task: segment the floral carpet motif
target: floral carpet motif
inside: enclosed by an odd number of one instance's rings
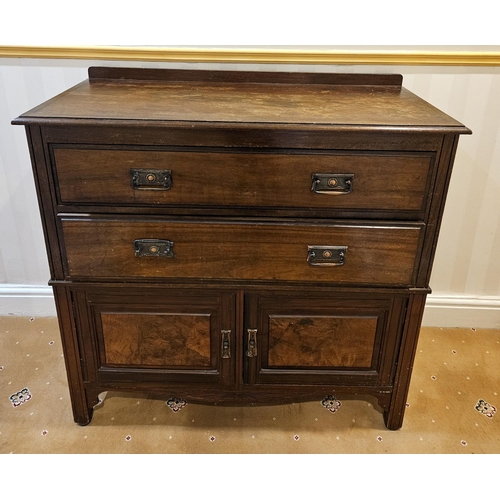
[[[9,398],[11,402],[13,407],[16,407],[21,405],[28,401],[32,398],[32,396],[28,388],[25,388],[11,395]]]
[[[328,410],[333,413],[335,413],[342,405],[342,403],[333,396],[331,395],[326,396],[321,402],[322,406],[323,406]]]
[[[185,400],[177,398],[171,398],[166,401],[166,405],[174,412],[178,412],[179,411],[187,405],[187,403]]]
[[[492,418],[496,412],[496,407],[481,399],[480,399],[474,408],[478,411],[489,418]]]

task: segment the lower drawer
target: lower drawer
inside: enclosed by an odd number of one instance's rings
[[[98,218],[62,218],[60,222],[64,243],[66,260],[65,264],[66,276],[71,279],[156,278],[251,280],[343,283],[406,286],[413,284],[417,266],[423,224],[394,225],[388,226],[339,224],[320,222],[301,223],[293,222],[235,222],[231,221],[209,222],[182,219],[164,220],[113,220]]]

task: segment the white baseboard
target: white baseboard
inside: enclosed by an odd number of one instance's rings
[[[31,316],[35,317],[48,316],[56,316],[56,311],[52,288],[49,286],[0,284],[0,316]]]
[[[500,329],[500,296],[487,296],[437,295],[431,294],[427,298],[422,324],[424,326],[449,327],[464,327],[479,328]]]
[[[500,296],[482,296],[440,295],[430,294],[427,299],[422,326],[487,328],[500,329]],[[14,315],[19,316],[56,316],[56,311],[51,286],[22,285],[0,284],[0,316]]]

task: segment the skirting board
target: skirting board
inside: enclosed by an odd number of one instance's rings
[[[464,327],[500,329],[500,296],[476,296],[444,295],[431,294],[427,299],[422,326],[451,327]],[[14,315],[19,316],[56,316],[56,311],[51,286],[15,285],[5,284],[0,286],[0,316]]]
[[[52,289],[50,286],[35,285],[17,285],[5,284],[0,286],[0,316],[28,316],[39,317],[56,316],[56,309]]]
[[[500,296],[478,296],[444,295],[430,294],[427,299],[422,324],[422,326],[451,327],[466,327],[477,328],[500,329]]]

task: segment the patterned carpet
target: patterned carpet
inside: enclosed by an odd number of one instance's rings
[[[134,395],[108,392],[95,410],[90,426],[80,427],[73,422],[56,318],[2,317],[0,321],[0,453],[31,454],[231,454],[283,453],[291,454],[500,454],[500,415],[496,412],[500,399],[500,330],[423,328],[420,337],[404,424],[400,431],[387,431],[375,400],[341,399],[341,404],[323,405],[320,401],[282,406],[231,408],[189,404],[176,411],[175,405]]]

